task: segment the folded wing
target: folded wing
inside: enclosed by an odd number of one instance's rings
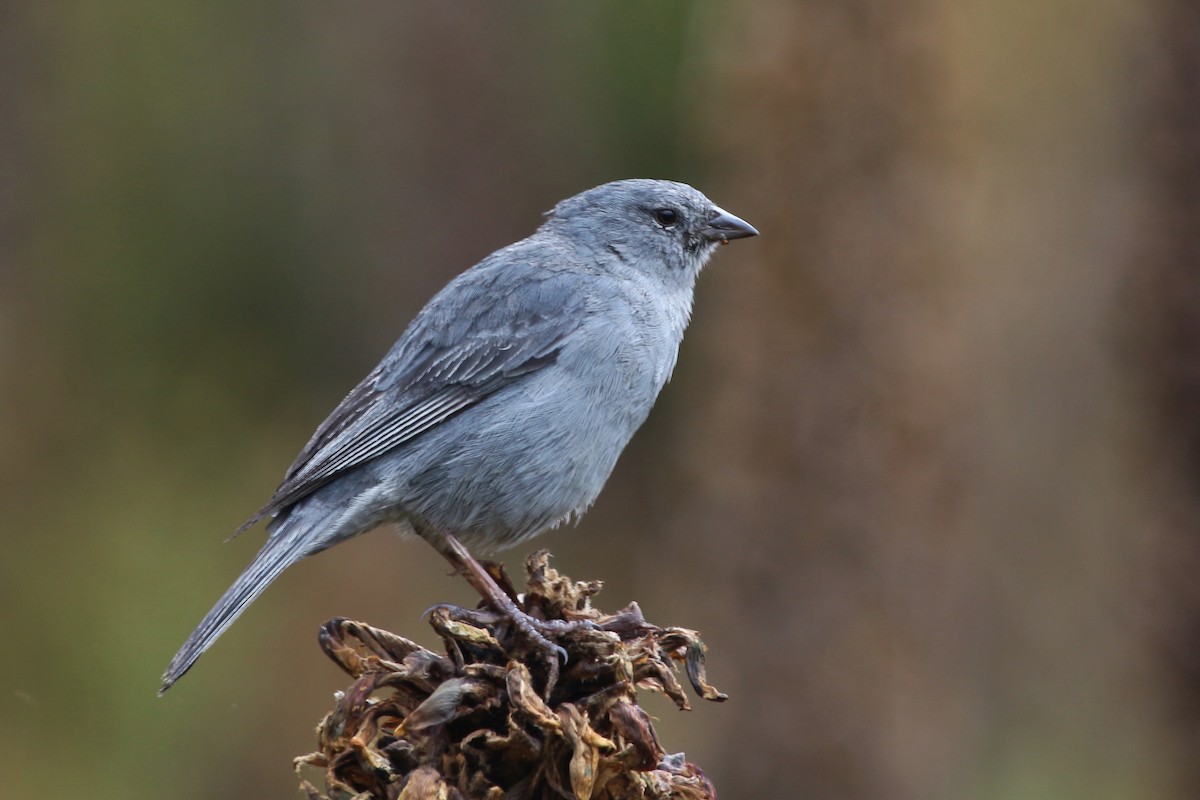
[[[379,365],[336,407],[303,449],[269,503],[239,529],[239,533],[267,516],[279,513],[343,473],[380,456],[455,416],[493,393],[554,362],[565,340],[579,325],[585,302],[577,276],[573,281],[554,272],[524,274],[517,291],[507,291],[503,271],[482,269],[462,275],[429,303]]]

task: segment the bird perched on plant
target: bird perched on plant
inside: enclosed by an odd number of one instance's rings
[[[506,613],[525,634],[548,645],[536,621],[524,615],[467,551],[462,542],[494,548],[515,544],[577,517],[592,504],[672,372],[692,307],[695,279],[720,243],[758,234],[751,225],[721,209],[692,187],[677,182],[638,179],[606,183],[558,203],[534,235],[497,251],[455,278],[424,307],[384,358],[317,429],[270,500],[238,532],[270,516],[268,541],[182,646],[163,676],[162,692],[173,685],[273,580],[294,562],[389,522],[432,543],[498,611]]]

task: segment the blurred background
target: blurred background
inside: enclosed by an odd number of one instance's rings
[[[732,699],[684,713],[652,703],[665,747],[701,764],[725,798],[1189,798],[1200,794],[1200,5],[1188,0],[1058,0],[999,2],[800,0],[550,3],[85,2],[0,3],[0,616],[0,774],[9,797],[297,797],[290,759],[313,749],[313,729],[346,679],[316,648],[316,626],[333,615],[357,618],[436,645],[418,614],[436,601],[473,601],[430,548],[377,531],[290,569],[163,700],[154,695],[170,655],[262,543],[261,529],[225,545],[221,540],[266,500],[315,425],[378,359],[434,290],[483,255],[531,232],[555,201],[602,181],[632,176],[683,179],[759,227],[763,236],[720,251],[704,276],[675,378],[583,524],[540,539],[574,578],[604,578],[603,608],[639,600],[651,621],[700,629],[710,649],[710,679]],[[528,547],[504,555],[516,573]]]

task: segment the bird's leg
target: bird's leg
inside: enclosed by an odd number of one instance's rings
[[[531,641],[547,655],[548,675],[546,693],[550,694],[557,680],[559,669],[559,660],[566,661],[566,650],[547,639],[543,632],[552,630],[558,627],[532,617],[522,610],[500,587],[492,577],[457,538],[450,534],[441,532],[428,532],[426,538],[491,606],[509,620],[526,639]]]

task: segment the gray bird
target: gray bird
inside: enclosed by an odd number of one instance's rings
[[[296,561],[389,522],[432,543],[497,610],[513,615],[519,628],[536,639],[540,633],[475,561],[460,541],[491,548],[513,545],[580,516],[596,499],[622,452],[670,376],[692,307],[695,279],[720,242],[757,235],[754,227],[718,207],[693,187],[677,182],[637,179],[604,184],[558,203],[534,235],[495,252],[451,281],[420,312],[384,358],[317,429],[270,500],[239,532],[270,516],[268,540],[251,563],[191,634],[165,671],[161,693],[174,684],[272,581]]]

